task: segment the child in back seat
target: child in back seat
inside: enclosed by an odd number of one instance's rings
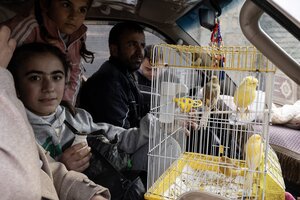
[[[147,170],[147,160],[150,118],[154,117],[150,115],[145,116],[141,121],[140,128],[136,128],[126,129],[105,123],[94,123],[90,114],[82,109],[76,108],[76,114],[74,115],[65,107],[60,105],[63,96],[68,68],[69,66],[64,56],[57,48],[47,44],[37,43],[29,43],[17,48],[10,63],[8,68],[14,76],[15,83],[18,96],[24,104],[26,108],[28,118],[34,130],[36,140],[45,150],[49,151],[51,156],[55,159],[65,164],[68,169],[83,172],[89,167],[91,155],[91,150],[86,141],[70,146],[72,141],[75,137],[76,132],[88,134],[99,130],[111,141],[117,138],[117,145],[119,150],[125,152],[130,160],[130,166],[123,166],[135,170]],[[180,147],[174,139],[166,139],[166,145],[163,145],[161,151],[168,155],[174,157],[180,155]]]

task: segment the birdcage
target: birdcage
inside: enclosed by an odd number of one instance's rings
[[[151,62],[153,66],[151,98],[151,112],[155,119],[150,129],[150,134],[148,160],[148,189],[144,199],[175,199],[183,193],[194,190],[212,193],[230,199],[284,199],[284,192],[285,188],[280,167],[277,156],[269,145],[268,133],[272,100],[273,82],[275,66],[254,47],[224,47],[220,48],[161,44],[153,47]],[[167,148],[169,139],[176,140],[181,149],[181,153],[163,150]]]

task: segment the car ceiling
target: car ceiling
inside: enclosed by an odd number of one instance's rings
[[[94,0],[93,8],[90,10],[89,15],[91,17],[100,17],[113,18],[116,16],[124,15],[131,19],[142,20],[157,23],[173,24],[175,21],[196,5],[204,0],[122,0]]]
[[[168,39],[170,43],[177,43],[178,40],[183,41],[183,44],[196,45],[199,44],[195,41],[188,35],[179,27],[177,26],[176,21],[183,16],[188,12],[196,7],[205,7],[213,10],[221,14],[221,8],[228,4],[233,0],[94,0],[93,5],[88,14],[87,19],[110,20],[130,20],[139,22],[148,26],[159,32],[163,35]]]
[[[181,39],[187,44],[196,44],[196,42],[182,30],[176,24],[176,20],[182,16],[197,5],[201,4],[205,0],[94,0],[94,3],[88,14],[87,19],[95,20],[125,20],[136,21],[149,27],[155,30],[161,34],[167,39],[169,43],[174,43],[180,39]]]
[[[140,21],[146,21],[158,23],[166,23],[170,24],[174,23],[177,19],[183,15],[195,6],[205,0],[94,0],[91,8],[87,17],[89,18],[110,19],[117,19],[122,18]],[[14,11],[24,11],[24,6],[28,6],[32,4],[34,0],[1,0],[0,5],[8,8]]]

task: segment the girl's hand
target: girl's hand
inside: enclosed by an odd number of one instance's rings
[[[10,38],[10,33],[11,33],[10,29],[6,26],[1,26],[0,29],[0,67],[6,68],[13,54],[14,50],[16,46],[16,42],[14,39]]]
[[[73,170],[78,172],[82,172],[89,167],[89,161],[91,157],[92,154],[90,153],[91,149],[86,143],[80,143],[70,147],[64,151],[60,159],[60,162],[64,163],[68,170]]]

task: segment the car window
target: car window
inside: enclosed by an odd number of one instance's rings
[[[260,26],[270,37],[274,41],[288,54],[300,64],[300,44],[298,40],[290,33],[272,18],[268,14],[263,14],[260,20]],[[294,104],[300,97],[300,88],[298,84],[297,84],[287,76],[283,72],[278,69],[276,72],[275,79],[273,97],[273,102],[280,105],[287,104]]]
[[[222,9],[222,14],[219,18],[220,22],[220,30],[223,42],[225,46],[248,46],[252,45],[244,35],[240,27],[239,20],[240,10],[246,0],[235,0],[227,6]],[[267,14],[263,14],[260,20],[260,25],[263,30],[282,48],[293,58],[299,63],[300,61],[300,44],[297,38],[291,34],[271,17]],[[292,104],[300,98],[300,87],[286,75],[278,69],[275,76],[275,84],[273,96],[273,102],[280,105],[288,104]],[[205,28],[200,27],[193,22],[185,19],[176,20],[184,30],[190,35],[200,44],[203,46],[209,45],[211,35],[211,31]],[[198,19],[197,13],[192,9],[191,13],[186,14],[184,17],[188,16],[189,18],[193,18]]]
[[[85,70],[85,75],[88,79],[93,73],[97,71],[102,64],[104,62],[109,58],[109,54],[108,41],[109,32],[113,25],[105,24],[105,22],[101,23],[91,22],[93,21],[88,21],[85,23],[88,28],[86,41],[87,49],[95,53],[95,59],[93,63],[92,64],[84,63],[83,63]],[[157,33],[148,28],[145,30],[146,44],[154,44],[165,43],[162,36],[161,37],[157,36]]]

